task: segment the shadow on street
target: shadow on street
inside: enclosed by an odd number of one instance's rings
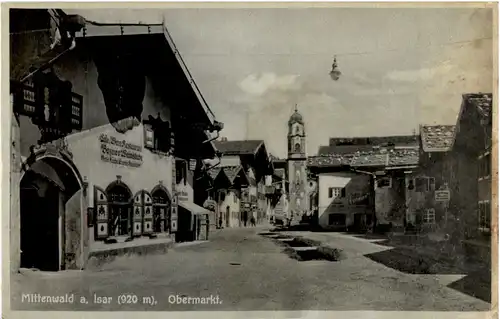
[[[414,274],[432,274],[439,275],[466,274],[465,277],[448,285],[448,287],[487,302],[491,302],[491,271],[485,267],[481,270],[475,269],[468,270],[468,264],[462,260],[451,261],[447,260],[439,260],[439,256],[430,256],[422,254],[413,249],[397,247],[392,249],[380,252],[365,255],[365,257],[389,267],[405,273]],[[386,242],[382,244],[389,246]]]

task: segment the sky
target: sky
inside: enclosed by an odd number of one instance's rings
[[[327,145],[330,137],[380,136],[413,134],[421,124],[455,124],[463,93],[493,92],[492,11],[487,9],[461,8],[332,8],[284,9],[174,9],[145,13],[149,20],[162,16],[182,56],[210,107],[225,126],[221,134],[230,140],[263,139],[269,151],[278,157],[286,157],[287,122],[296,104],[305,121],[307,149],[308,155],[316,154],[320,145]],[[333,81],[328,74],[335,54],[342,75],[338,81]]]

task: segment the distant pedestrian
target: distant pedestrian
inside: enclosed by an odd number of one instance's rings
[[[252,216],[250,220],[251,226],[254,227],[256,226],[256,222],[254,217]]]
[[[248,226],[247,225],[248,216],[248,212],[245,210],[243,214],[243,219],[244,227]]]
[[[222,225],[223,221],[222,222],[222,218],[220,215],[219,220],[219,229],[222,229]]]

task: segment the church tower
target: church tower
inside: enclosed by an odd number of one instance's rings
[[[290,199],[289,212],[293,214],[293,218],[295,221],[300,220],[302,214],[306,213],[308,207],[306,190],[307,184],[307,164],[305,127],[302,115],[298,111],[296,106],[294,112],[288,122],[288,160],[287,158],[288,166],[289,198]]]

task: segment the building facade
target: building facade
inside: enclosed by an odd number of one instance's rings
[[[249,225],[252,216],[257,221],[262,222],[270,206],[270,200],[266,195],[266,177],[272,175],[273,169],[264,141],[258,140],[228,141],[225,137],[215,141],[215,146],[222,154],[220,167],[222,172],[234,169],[238,170],[241,182],[239,185],[243,185],[240,191],[234,193],[237,198],[239,208],[229,206],[230,212],[236,212],[239,221],[237,226]],[[226,192],[226,188],[221,188],[219,192]],[[232,227],[237,224],[233,222],[227,227]],[[221,209],[227,211],[227,207]]]
[[[13,270],[23,267],[52,270],[85,268],[88,257],[94,251],[121,246],[138,238],[174,237],[186,241],[186,233],[200,233],[196,215],[205,216],[207,211],[193,203],[193,175],[204,168],[203,159],[217,157],[210,134],[221,129],[221,123],[217,122],[192,81],[164,25],[131,26],[109,23],[105,27],[84,23],[69,43],[73,47],[48,65],[29,58],[35,52],[52,52],[50,43],[30,36],[30,32],[18,32],[12,39],[11,95],[15,120],[13,124],[13,151],[11,213],[11,260]],[[55,19],[65,19],[59,10],[11,10],[11,21],[25,21],[28,14],[34,22],[28,27],[39,30],[49,25]],[[36,73],[25,81],[22,65],[27,62]]]

